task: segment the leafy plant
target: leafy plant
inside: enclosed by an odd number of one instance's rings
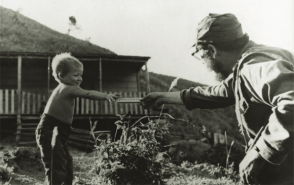
[[[5,155],[2,151],[0,154],[0,182],[6,182],[3,184],[7,185],[10,184],[11,176],[13,175],[14,167],[8,165],[8,162],[9,158],[13,158],[14,160],[15,156],[11,151],[6,154]]]
[[[13,167],[9,167],[7,163],[5,164],[1,162],[0,165],[0,180],[5,181],[10,181],[11,177],[11,176],[13,173]]]
[[[166,160],[163,153],[160,152],[160,144],[157,142],[156,137],[166,133],[168,129],[165,125],[161,126],[154,120],[149,120],[148,124],[144,124],[139,120],[132,126],[130,126],[130,115],[119,115],[121,119],[114,123],[117,125],[117,129],[122,129],[122,134],[119,141],[111,142],[111,140],[102,142],[99,146],[96,147],[98,154],[94,170],[98,176],[93,183],[102,184],[155,184],[162,183],[162,174],[161,170],[163,164]]]

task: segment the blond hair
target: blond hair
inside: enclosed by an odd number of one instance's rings
[[[55,56],[52,61],[52,76],[54,76],[55,80],[59,82],[60,82],[58,75],[60,73],[61,76],[63,76],[67,74],[71,71],[72,68],[77,67],[83,67],[83,65],[79,60],[72,56],[71,55],[70,53],[62,53]]]

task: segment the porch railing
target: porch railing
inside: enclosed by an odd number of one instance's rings
[[[147,110],[142,108],[139,103],[111,103],[107,101],[97,101],[81,98],[76,98],[75,110],[75,114],[77,115],[90,114],[111,115],[119,113],[120,114],[129,113],[129,112],[133,115],[140,115],[147,114]],[[116,93],[121,95],[121,97],[129,97],[127,98],[136,97],[142,97],[146,95],[146,92],[110,92],[108,91],[104,93]]]
[[[74,112],[75,115],[113,115],[118,113],[120,114],[129,113],[129,112],[133,115],[142,115],[147,114],[147,110],[145,110],[137,103],[111,103],[107,101],[97,101],[81,98],[76,98]],[[21,109],[21,114],[38,114],[42,103],[47,101],[47,95],[38,93],[23,91],[21,96],[22,100]],[[18,102],[17,90],[13,89],[0,89],[0,115],[12,115],[17,114],[17,100]],[[121,95],[121,97],[142,97],[146,95],[146,92],[110,92],[108,91],[104,93],[117,93]]]
[[[17,114],[17,90],[13,89],[0,89],[0,114]]]

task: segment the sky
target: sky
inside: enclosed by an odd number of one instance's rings
[[[62,33],[67,33],[69,26],[69,17],[74,16],[81,29],[77,30],[71,30],[69,34],[72,36],[82,40],[88,40],[92,43],[110,50],[119,55],[146,56],[151,57],[148,63],[148,71],[186,79],[208,85],[216,85],[220,83],[215,80],[215,74],[206,69],[206,67],[201,61],[197,61],[191,54],[194,50],[192,46],[196,40],[196,30],[198,22],[210,13],[231,13],[235,14],[242,25],[243,31],[249,35],[250,39],[257,43],[284,48],[294,53],[294,0],[61,0],[0,0],[0,6],[14,10],[52,29]]]

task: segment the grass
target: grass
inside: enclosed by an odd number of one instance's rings
[[[165,184],[170,185],[180,185],[217,184],[238,184],[234,179],[226,175],[226,171],[221,168],[217,166],[206,163],[197,164],[199,163],[182,162],[179,166],[172,163],[167,163],[163,169],[166,174],[164,180]],[[81,184],[93,185],[97,185],[94,183],[90,183],[95,181],[95,179],[99,178],[93,170],[97,156],[97,150],[90,153],[86,153],[85,151],[77,149],[73,147],[69,147],[70,153],[73,157],[74,171],[75,180]],[[26,185],[39,185],[43,183],[39,180],[41,179],[36,179],[36,172],[44,176],[44,172],[39,171],[35,171],[34,173],[15,172],[14,175],[10,174],[11,180],[11,185],[16,185],[20,183]],[[7,179],[3,184],[6,182],[7,185],[9,185]],[[0,154],[3,156],[3,151]]]
[[[196,163],[183,162],[181,165],[177,165],[170,163],[163,169],[169,173],[167,178],[163,179],[166,185],[183,185],[214,184],[218,184],[222,185],[229,184],[231,185],[236,184],[240,184],[233,179],[224,175],[220,175],[216,173],[212,173],[213,169],[218,169],[218,167],[207,163],[198,164]],[[94,166],[96,158],[95,156],[97,155],[95,151],[87,154],[74,149],[71,152],[74,162],[74,176],[80,183],[89,184],[97,178],[97,175],[91,170]]]

